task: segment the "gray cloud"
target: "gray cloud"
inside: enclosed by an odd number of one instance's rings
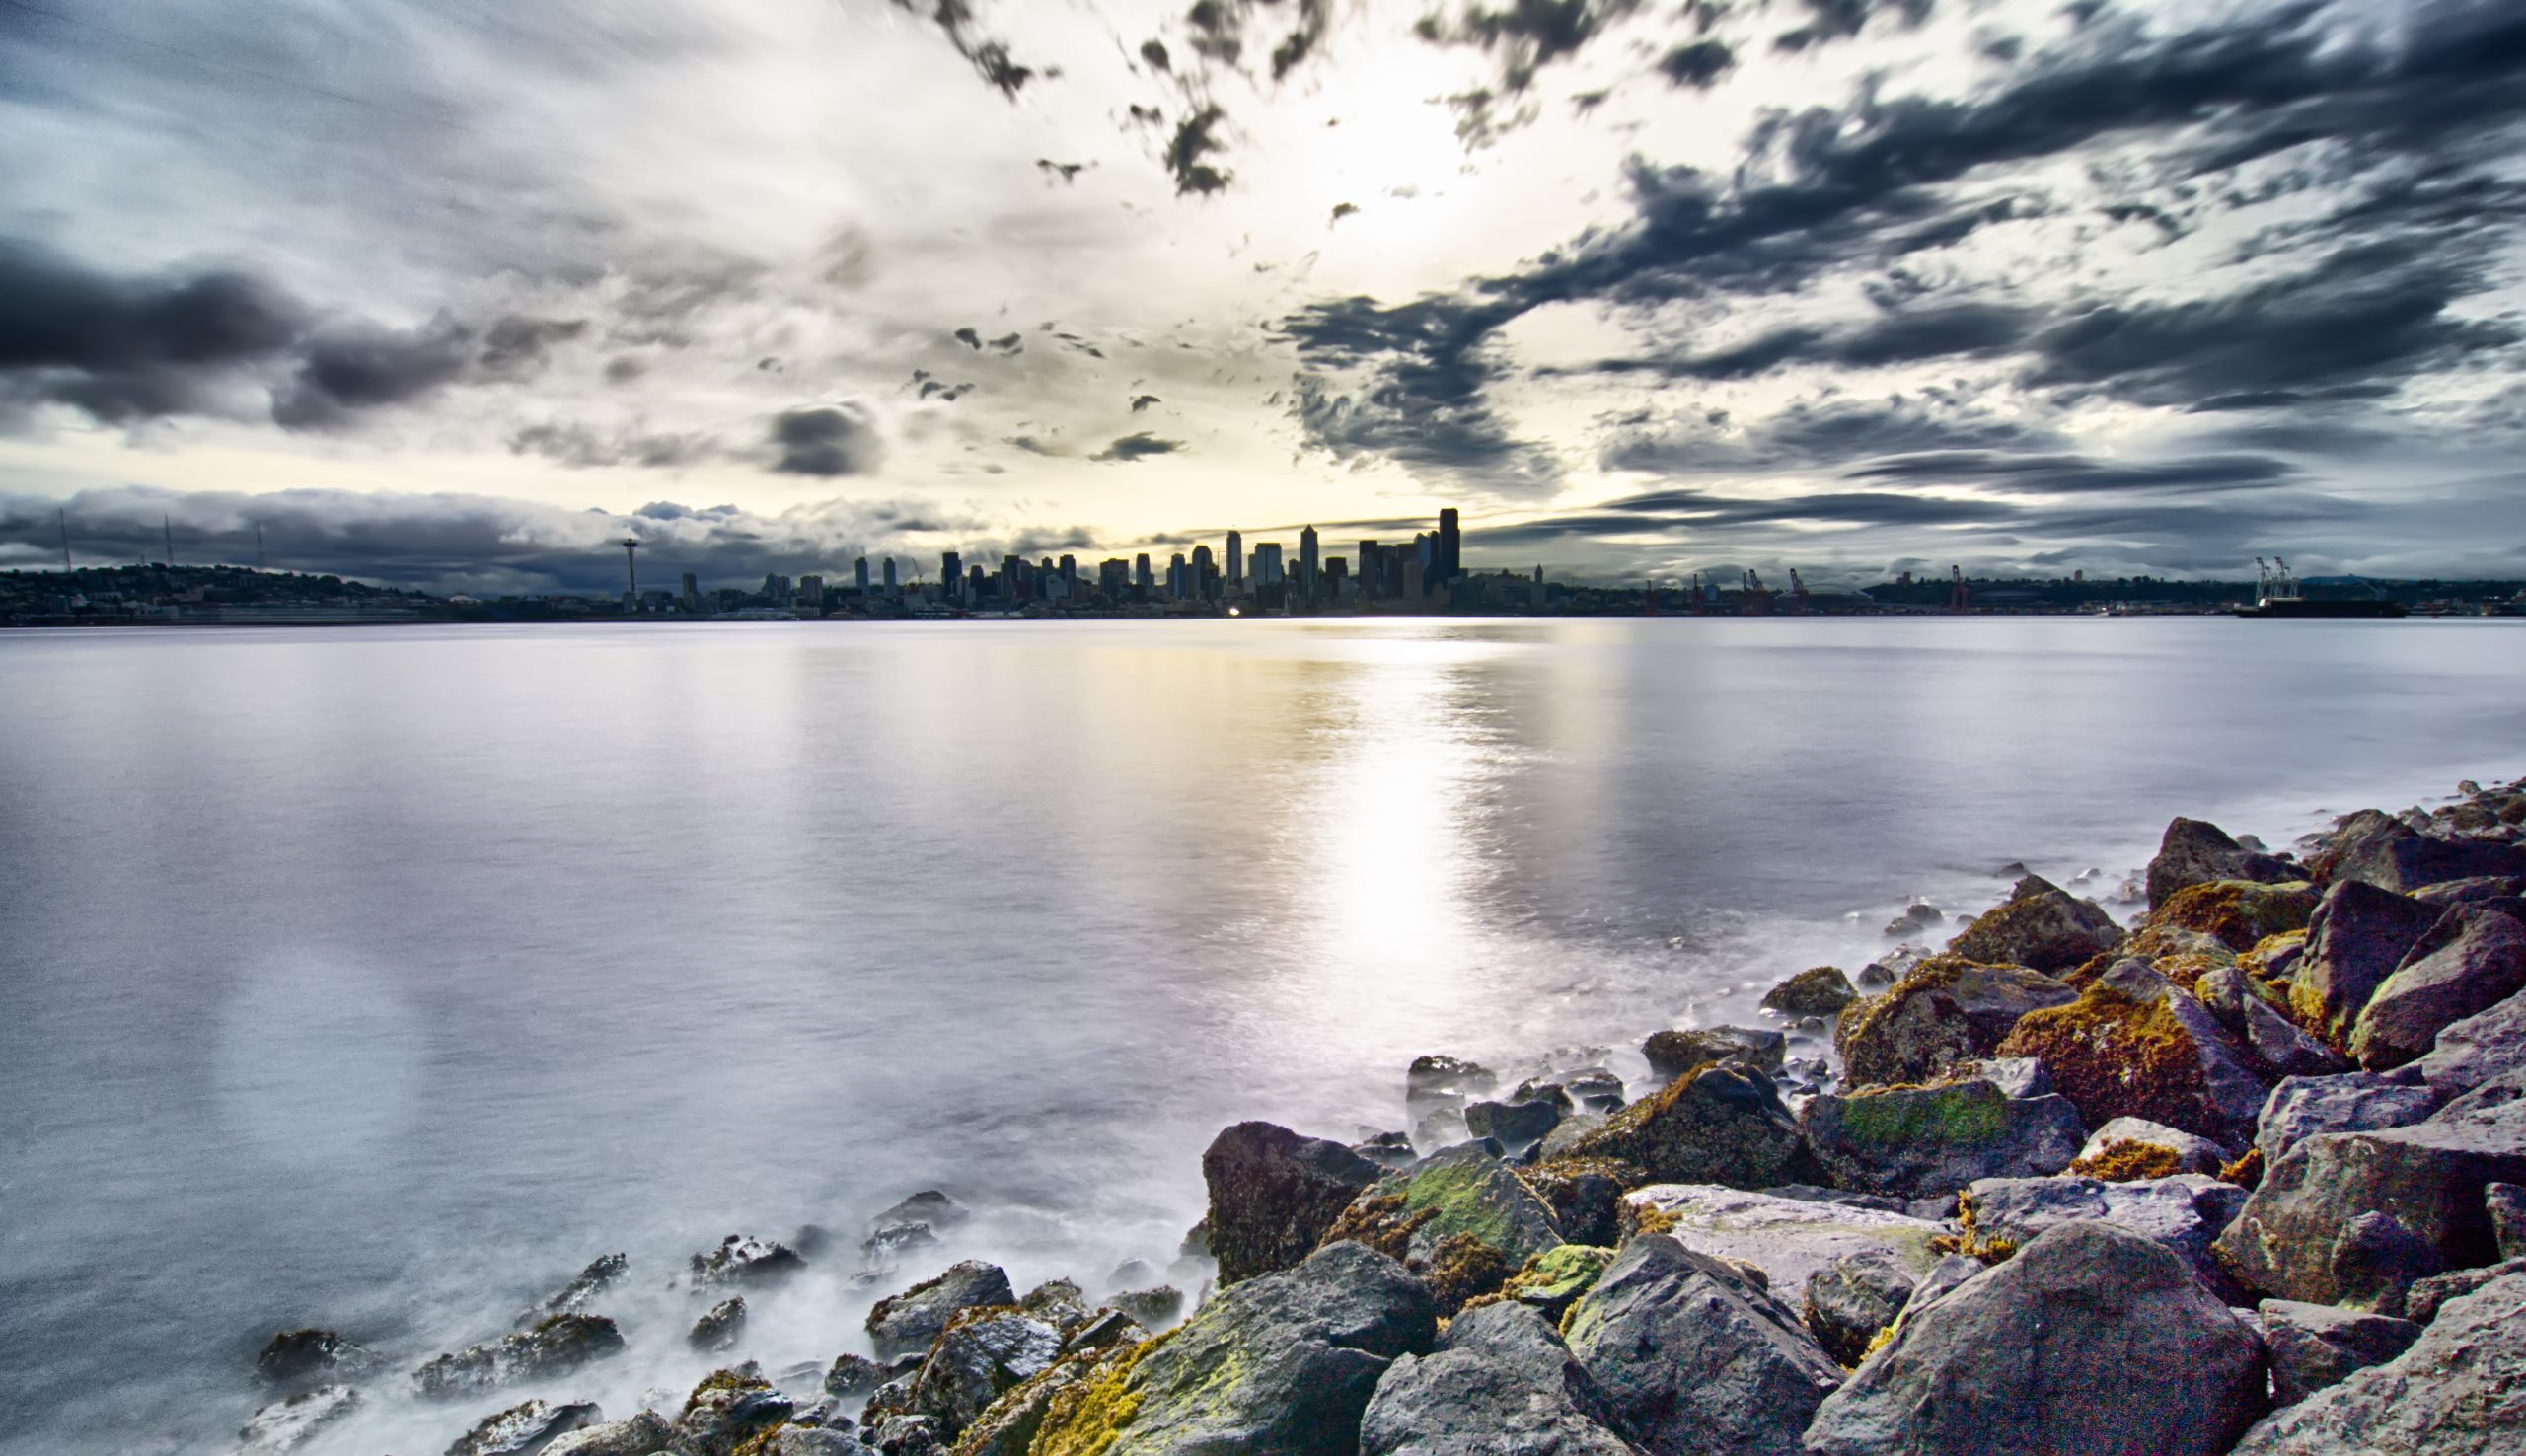
[[[1160,438],[1150,432],[1144,431],[1119,438],[1089,458],[1101,462],[1131,462],[1150,457],[1177,453],[1185,448],[1182,442]]]
[[[777,454],[772,468],[778,473],[831,477],[871,473],[882,461],[882,445],[873,419],[863,406],[852,404],[792,410],[774,416],[770,438]]]

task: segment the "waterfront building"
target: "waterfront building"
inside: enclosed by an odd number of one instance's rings
[[[868,599],[870,584],[870,566],[867,558],[863,555],[855,558],[854,570],[856,594],[863,603]]]
[[[1244,585],[1244,560],[1241,532],[1231,529],[1226,535],[1225,567],[1226,583],[1233,588]]]
[[[885,596],[891,599],[899,596],[899,588],[896,563],[892,555],[882,558],[882,589]]]
[[[1312,603],[1317,601],[1320,581],[1320,546],[1318,534],[1312,524],[1301,529],[1300,551],[1300,601]]]
[[[701,600],[697,575],[692,572],[681,573],[680,586],[680,599],[683,610],[689,613],[698,613],[701,607]]]

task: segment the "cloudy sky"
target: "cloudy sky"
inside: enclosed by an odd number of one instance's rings
[[[2274,550],[2308,570],[2525,575],[2526,7],[2509,0],[579,0],[522,7],[474,0],[0,0],[0,566],[58,560],[57,510],[86,560],[140,557],[172,517],[180,559],[250,559],[259,527],[272,562],[476,591],[611,584],[625,533],[645,539],[644,569],[729,583],[890,552],[931,575],[940,548],[1099,556],[1319,525],[1330,543],[1404,535],[1448,503],[1465,511],[1469,561],[1605,579],[1747,564],[1847,581],[1907,567],[2230,575]]]

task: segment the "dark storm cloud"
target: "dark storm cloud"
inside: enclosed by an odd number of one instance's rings
[[[1503,87],[1513,92],[1525,90],[1541,69],[1582,49],[1612,25],[1641,9],[1641,0],[1513,0],[1498,9],[1476,3],[1461,6],[1451,15],[1440,11],[1424,18],[1416,29],[1423,38],[1436,43],[1478,46],[1498,60]]]
[[[122,279],[89,269],[25,244],[0,242],[0,399],[63,401],[109,423],[210,409],[217,388],[240,370],[278,358],[298,343],[310,315],[298,302],[260,279],[241,272],[217,271]]]
[[[1089,458],[1101,462],[1131,462],[1146,458],[1176,453],[1185,449],[1183,442],[1160,438],[1150,432],[1145,431],[1119,438]]]
[[[340,428],[360,410],[409,401],[433,392],[463,376],[472,358],[474,331],[443,316],[413,329],[393,329],[370,326],[347,326],[323,330],[311,340],[290,382],[273,396],[273,420],[289,430]]]
[[[964,0],[893,0],[897,7],[912,14],[925,13],[980,77],[1013,103],[1024,86],[1040,74],[1047,79],[1058,78],[1058,70],[1039,70],[1015,62],[1004,43],[979,35],[971,8]]]
[[[1799,401],[1769,417],[1742,426],[1720,410],[1626,420],[1601,451],[1599,462],[1606,470],[1668,474],[1761,472],[1837,466],[1855,460],[1937,451],[1981,450],[2044,451],[2059,446],[2059,432],[2042,422],[1991,414],[1961,390],[1933,389],[1876,399],[1839,398]]]
[[[2028,331],[2029,316],[2023,309],[1977,304],[1894,311],[1857,326],[1838,328],[1796,327],[1773,330],[1749,340],[1702,354],[1605,361],[1594,367],[1604,372],[1654,372],[1672,377],[1713,380],[1744,378],[1795,364],[1870,367],[1931,359],[1997,354],[2015,350]]]
[[[2151,462],[2106,461],[2075,455],[2009,455],[1996,452],[1960,450],[1927,453],[1872,462],[1848,472],[1850,478],[1923,485],[1998,485],[2009,489],[2052,493],[2122,491],[2140,493],[2168,491],[2188,494],[2210,491],[2265,489],[2291,483],[2299,473],[2293,465],[2273,457],[2245,454],[2209,455]]]
[[[850,405],[818,407],[784,412],[773,418],[770,438],[776,454],[771,468],[778,473],[829,477],[863,474],[874,471],[882,459],[882,449],[873,418],[862,407]]]
[[[1927,19],[1934,9],[1933,0],[1898,0],[1894,4],[1880,6],[1871,0],[1804,0],[1811,17],[1806,24],[1775,36],[1775,48],[1796,53],[1821,43],[1857,36],[1873,14],[1880,9],[1894,12],[1903,24],[1917,26]]]
[[[577,338],[588,329],[586,320],[543,320],[511,315],[499,319],[486,330],[478,363],[484,372],[497,378],[521,378],[538,372],[549,362],[551,346]]]
[[[1659,69],[1673,85],[1702,89],[1710,88],[1736,66],[1736,57],[1731,47],[1718,39],[1705,39],[1674,47],[1659,62]]]
[[[1215,131],[1226,121],[1224,109],[1214,105],[1201,108],[1178,124],[1165,149],[1164,164],[1175,181],[1177,195],[1207,195],[1226,188],[1233,175],[1203,160],[1222,148]]]

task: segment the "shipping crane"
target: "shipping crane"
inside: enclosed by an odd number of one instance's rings
[[[1951,565],[1952,586],[1948,609],[1951,613],[1963,614],[1969,611],[1970,599],[1970,590],[1962,576],[1960,567]]]
[[[1789,573],[1792,586],[1794,611],[1802,614],[1807,612],[1811,605],[1811,597],[1797,569],[1792,566]]]

